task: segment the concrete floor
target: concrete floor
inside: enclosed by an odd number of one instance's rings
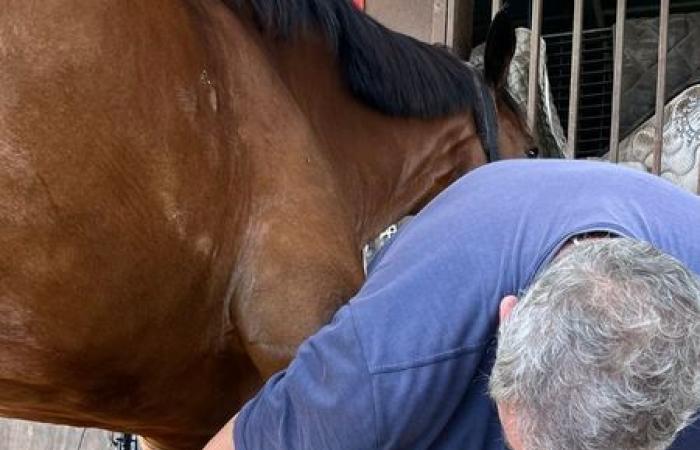
[[[112,439],[117,436],[112,433],[102,430],[77,428],[7,419],[0,419],[0,450],[113,450],[117,448],[112,443]]]

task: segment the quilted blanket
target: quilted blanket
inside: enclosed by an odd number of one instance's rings
[[[655,100],[659,31],[657,18],[629,19],[625,24],[622,88],[620,127],[621,136],[627,136],[654,114]],[[687,87],[700,81],[700,13],[671,14],[669,23],[666,88],[666,101],[675,97]]]
[[[663,146],[661,170],[661,176],[691,192],[698,193],[698,185],[700,178],[700,83],[683,91],[667,104],[665,108],[665,118],[663,130]],[[630,134],[620,143],[619,152],[620,163],[631,167],[650,172],[653,164],[653,143],[656,132],[652,117]]]

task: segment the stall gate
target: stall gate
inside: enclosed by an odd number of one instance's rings
[[[668,47],[670,0],[659,0],[659,36],[658,43],[654,123],[653,160],[651,172],[660,175],[663,148],[664,114],[666,102],[667,53]],[[585,86],[581,86],[581,55],[583,32],[583,16],[584,0],[574,0],[574,5],[570,78],[567,137],[567,147],[564,153],[568,157],[574,157],[577,133],[580,95]],[[623,72],[623,49],[627,0],[618,0],[616,7],[613,60],[613,72],[609,148],[608,157],[611,162],[619,162],[621,95],[621,88]],[[540,40],[542,36],[542,20],[543,0],[532,0],[530,33],[530,61],[528,83],[527,119],[531,129],[535,129],[537,117],[536,113],[540,72],[538,68],[540,64]],[[502,0],[492,0],[492,15],[502,7]],[[700,193],[700,170],[695,185],[695,192]]]

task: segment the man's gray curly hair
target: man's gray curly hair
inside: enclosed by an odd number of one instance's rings
[[[490,380],[490,396],[515,411],[517,428],[527,450],[654,450],[667,448],[700,407],[700,288],[697,277],[676,260],[645,243],[625,238],[587,240],[568,249],[539,275],[501,327],[496,360]]]

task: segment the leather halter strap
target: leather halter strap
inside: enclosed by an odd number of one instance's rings
[[[466,64],[472,76],[472,84],[474,97],[473,110],[473,114],[478,134],[488,162],[498,161],[500,158],[498,150],[498,124],[495,100],[482,77],[470,64]]]

